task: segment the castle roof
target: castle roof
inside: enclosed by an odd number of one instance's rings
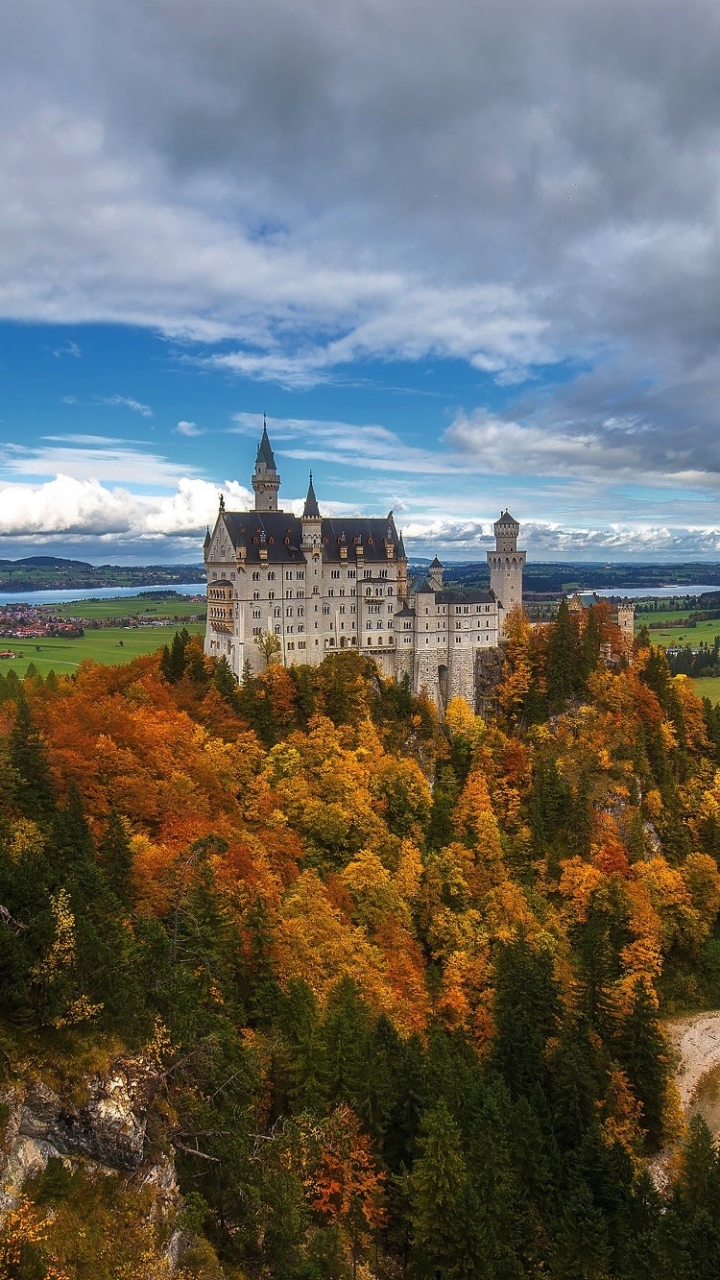
[[[505,511],[501,513],[499,520],[496,522],[496,526],[501,524],[517,526],[518,530],[520,526],[518,521],[514,519],[506,508]]]
[[[410,607],[407,600],[403,600],[401,608],[397,611],[395,616],[416,616],[416,610]]]
[[[435,593],[436,602],[444,604],[464,604],[493,603],[497,600],[493,590],[443,590]]]
[[[444,567],[440,561],[437,555],[436,555],[430,565],[430,569],[437,568],[442,568]]]
[[[225,526],[233,546],[237,548],[244,540],[247,548],[247,563],[259,562],[260,546],[267,550],[267,563],[305,563],[305,556],[300,547],[302,539],[302,526],[301,519],[283,511],[226,512],[224,516]],[[321,523],[321,541],[324,562],[341,562],[341,547],[347,547],[347,563],[354,563],[360,551],[364,565],[386,564],[388,560],[386,545],[391,542],[395,548],[395,559],[398,552],[398,540],[393,517],[322,518]]]
[[[303,519],[316,519],[320,518],[320,512],[313,485],[312,476],[312,472],[310,472],[308,488],[304,506],[303,515]]]
[[[267,431],[266,423],[264,422],[261,440],[258,447],[255,466],[256,472],[260,462],[264,464],[267,470],[276,471],[276,466],[274,457]]]
[[[410,590],[412,595],[423,594],[433,594],[436,604],[463,604],[494,603],[496,599],[493,590],[458,590],[446,589],[438,590],[430,584],[426,576],[412,584]]]

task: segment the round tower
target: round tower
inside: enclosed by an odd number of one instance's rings
[[[263,433],[259,444],[256,458],[255,471],[252,478],[252,485],[255,492],[255,511],[278,511],[278,496],[280,481],[267,431],[266,422],[264,417]]]
[[[523,570],[527,552],[517,549],[517,541],[520,526],[506,508],[494,525],[496,545],[495,550],[487,552],[487,557],[490,574],[490,587],[506,615],[516,606],[522,606],[522,586]]]

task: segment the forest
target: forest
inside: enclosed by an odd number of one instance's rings
[[[556,622],[532,629],[519,611],[508,620],[502,680],[483,720],[462,699],[449,702],[442,720],[427,699],[380,677],[372,661],[352,652],[333,655],[316,668],[272,665],[237,686],[228,667],[203,657],[200,640],[180,631],[165,649],[116,668],[84,663],[72,677],[0,675],[0,1090],[32,1078],[74,1086],[122,1052],[153,1065],[158,1085],[148,1120],[147,1146],[173,1160],[183,1200],[179,1215],[190,1243],[172,1273],[184,1277],[304,1280],[512,1280],[523,1277],[713,1280],[720,1274],[720,1155],[705,1124],[682,1118],[660,1019],[669,1013],[720,1006],[720,711],[697,698],[643,631],[628,656],[606,605],[577,616],[561,606]],[[147,1195],[132,1178],[98,1178],[90,1168],[53,1159],[26,1187],[0,1234],[0,1276],[22,1280],[137,1280],[168,1275],[166,1222],[147,1214]],[[649,1162],[663,1148],[672,1148],[669,1182],[659,1190]]]

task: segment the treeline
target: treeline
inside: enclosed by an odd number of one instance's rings
[[[544,1276],[677,1280],[720,1275],[720,1158],[701,1122],[684,1134],[658,1014],[720,1001],[720,794],[717,714],[671,673],[663,653],[641,643],[630,664],[605,608],[531,631],[519,615],[512,620],[495,719],[484,723],[460,699],[449,704],[442,725],[427,699],[380,677],[373,663],[354,653],[333,655],[317,668],[269,668],[237,686],[226,664],[205,659],[199,641],[182,632],[160,653],[114,669],[84,664],[74,678],[0,678],[0,1057],[9,1082],[32,1063],[67,1074],[89,1051],[122,1047],[160,1063],[165,1087],[152,1121],[153,1144],[174,1153],[188,1215],[210,1243],[193,1275],[314,1279]],[[30,1190],[38,1205],[53,1204],[42,1240],[28,1231],[11,1274],[30,1280],[63,1266],[99,1280],[120,1274],[134,1246],[132,1225],[110,1242],[87,1207],[87,1240],[79,1256],[68,1223],[72,1189],[53,1169]],[[671,1186],[660,1194],[647,1174],[647,1157],[676,1139],[682,1150]],[[134,1275],[152,1274],[142,1255],[139,1229]]]

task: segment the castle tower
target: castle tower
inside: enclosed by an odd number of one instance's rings
[[[522,606],[522,579],[526,555],[525,551],[517,550],[517,541],[520,525],[506,509],[494,525],[496,549],[487,553],[487,557],[490,574],[490,586],[498,602],[504,610],[506,616],[516,606]]]
[[[308,488],[301,520],[302,536],[301,546],[303,551],[308,552],[314,551],[318,553],[322,545],[322,520],[313,485],[312,472],[310,472]]]
[[[264,416],[263,433],[259,444],[256,458],[255,471],[252,478],[252,485],[255,492],[255,511],[278,511],[278,493],[280,485],[280,478],[276,468],[274,457],[267,432],[266,421]]]
[[[430,584],[434,591],[441,591],[443,588],[443,577],[444,567],[436,555],[429,567],[427,577]]]
[[[631,662],[633,653],[634,639],[634,627],[635,609],[630,600],[626,598],[617,608],[617,623],[621,633],[626,658]]]

